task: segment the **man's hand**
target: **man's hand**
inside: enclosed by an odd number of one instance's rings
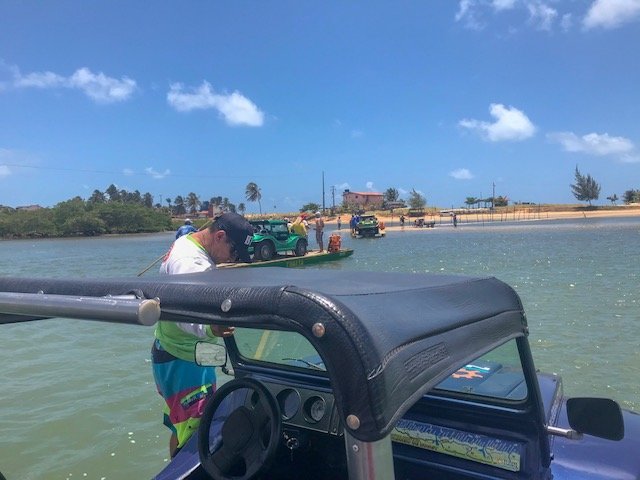
[[[235,328],[236,327],[228,327],[217,325],[210,325],[211,330],[214,335],[218,337],[228,337],[234,334]]]

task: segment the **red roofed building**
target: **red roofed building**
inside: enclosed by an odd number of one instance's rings
[[[349,208],[358,208],[368,210],[378,209],[382,208],[384,198],[382,193],[370,192],[353,192],[349,190],[345,190],[343,193],[343,205]]]

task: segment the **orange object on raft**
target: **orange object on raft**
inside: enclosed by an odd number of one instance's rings
[[[329,238],[328,248],[328,252],[334,253],[339,251],[341,247],[341,238],[339,234],[332,234]]]

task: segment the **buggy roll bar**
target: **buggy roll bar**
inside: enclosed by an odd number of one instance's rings
[[[139,299],[131,295],[96,297],[84,296],[32,293],[0,292],[0,324],[16,323],[58,317],[80,319],[88,319],[107,322],[149,326],[153,325],[158,321],[161,312],[159,299]]]

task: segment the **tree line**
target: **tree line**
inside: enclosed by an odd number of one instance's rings
[[[147,193],[143,195],[136,191],[119,190],[112,184],[104,193],[97,190],[86,200],[78,196],[59,203],[50,208],[41,208],[32,210],[3,207],[0,210],[0,238],[11,238],[60,237],[77,236],[93,236],[105,234],[116,234],[154,232],[172,229],[171,216],[167,210],[154,208],[152,196]]]
[[[0,238],[26,238],[49,237],[94,236],[105,234],[118,234],[159,232],[173,229],[171,217],[189,214],[196,214],[201,211],[226,212],[237,212],[244,214],[246,207],[244,203],[234,204],[227,197],[215,196],[203,201],[196,193],[191,192],[185,196],[178,195],[174,198],[166,198],[166,206],[154,202],[154,197],[148,192],[143,194],[137,190],[131,192],[111,184],[105,191],[94,190],[86,201],[79,196],[59,203],[50,208],[18,209],[0,206]],[[251,181],[247,186],[245,192],[247,200],[261,202],[261,189]]]

